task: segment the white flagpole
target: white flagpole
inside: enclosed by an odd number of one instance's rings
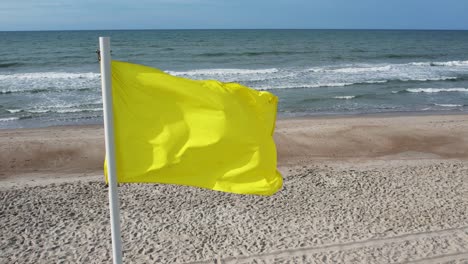
[[[107,161],[109,189],[109,204],[110,210],[111,230],[113,257],[113,264],[122,264],[121,234],[120,229],[120,220],[119,203],[116,170],[114,131],[112,102],[111,65],[110,42],[110,37],[99,37],[100,50],[102,95],[103,103],[105,138],[105,144]]]

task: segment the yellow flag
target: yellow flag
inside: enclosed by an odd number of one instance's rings
[[[282,187],[282,178],[276,168],[277,163],[276,148],[272,136],[275,124],[277,103],[277,97],[268,92],[254,90],[236,83],[222,83],[214,80],[198,81],[172,76],[156,69],[140,65],[116,61],[112,61],[112,83],[117,180],[121,183],[162,183],[195,186],[219,191],[245,194],[272,195]],[[107,170],[105,165],[105,173],[107,181]]]

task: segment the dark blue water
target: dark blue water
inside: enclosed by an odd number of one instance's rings
[[[99,68],[95,52],[98,46],[98,36],[111,36],[112,54],[114,59],[139,63],[159,68],[174,75],[197,79],[214,79],[230,82],[238,82],[256,89],[269,90],[279,97],[279,116],[289,116],[394,112],[434,112],[452,113],[468,111],[468,31],[395,31],[363,30],[160,30],[146,31],[83,31],[43,32],[0,32],[0,128],[99,123],[102,118],[102,108],[100,95]]]

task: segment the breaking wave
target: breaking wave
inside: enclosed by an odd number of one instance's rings
[[[59,79],[63,79],[67,80],[72,79],[99,79],[100,75],[99,73],[94,73],[90,72],[84,73],[80,73],[58,72],[34,72],[32,73],[24,73],[6,74],[0,75],[0,80],[13,80],[11,79],[20,80],[36,80]]]
[[[435,103],[434,105],[436,106],[447,107],[463,107],[463,105],[459,104],[439,104]]]
[[[18,113],[24,111],[21,109],[4,109],[10,113]]]
[[[271,68],[269,69],[202,69],[186,71],[179,72],[175,71],[166,71],[166,73],[177,76],[190,76],[217,75],[219,76],[234,75],[259,74],[266,74],[277,73],[279,70],[276,68]]]
[[[335,99],[341,99],[348,100],[356,98],[356,96],[351,95],[349,96],[338,96],[332,97]]]
[[[18,120],[21,118],[17,117],[9,117],[5,118],[0,118],[0,122],[8,122],[16,120]]]
[[[451,67],[468,66],[468,61],[448,61],[446,62],[416,62],[408,63],[408,65],[419,66],[447,66]]]
[[[36,72],[34,73],[24,73],[4,74],[0,74],[0,94],[21,93],[38,93],[55,91],[58,92],[74,90],[72,91],[84,91],[99,87],[100,74],[91,72],[83,73],[55,72]]]
[[[412,93],[431,93],[450,92],[468,92],[468,88],[415,88],[413,89],[408,89],[404,90],[404,91]]]

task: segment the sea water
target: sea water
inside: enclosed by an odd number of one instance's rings
[[[456,113],[468,111],[468,31],[323,30],[133,30],[129,31],[72,31],[0,32],[0,128],[35,127],[58,125],[102,123],[102,115],[99,66],[96,54],[99,36],[110,36],[113,59],[143,64],[161,69],[173,75],[195,79],[214,79],[226,82],[238,82],[258,90],[267,90],[279,96],[278,117],[380,113]]]

